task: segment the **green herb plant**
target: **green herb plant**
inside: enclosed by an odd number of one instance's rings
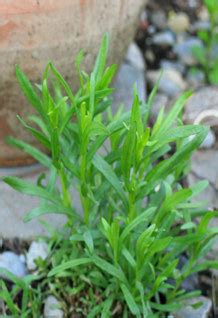
[[[199,125],[183,125],[180,114],[191,92],[186,92],[178,99],[167,115],[161,110],[153,127],[149,127],[149,114],[158,86],[158,82],[145,104],[140,101],[135,87],[133,91],[134,100],[131,111],[125,113],[121,108],[114,114],[111,109],[112,101],[110,97],[113,91],[110,85],[116,70],[116,66],[105,67],[108,48],[108,37],[104,36],[93,70],[90,75],[81,70],[82,52],[76,58],[76,67],[80,83],[79,89],[75,95],[70,87],[52,63],[48,64],[43,75],[42,83],[35,88],[20,69],[16,68],[17,77],[22,91],[37,113],[29,118],[32,126],[19,117],[21,123],[47,151],[49,155],[22,141],[9,137],[9,143],[26,152],[47,168],[48,174],[40,176],[36,185],[16,177],[5,177],[4,181],[18,191],[41,199],[41,203],[26,215],[25,222],[46,214],[54,213],[66,215],[66,223],[62,230],[54,230],[47,224],[51,236],[48,240],[50,253],[46,262],[38,262],[38,275],[28,276],[23,283],[18,281],[11,294],[6,284],[2,284],[0,293],[5,295],[4,300],[7,305],[7,313],[17,317],[40,317],[43,309],[43,299],[49,294],[56,295],[67,318],[74,314],[83,317],[145,317],[167,317],[168,313],[178,310],[185,299],[198,295],[200,291],[189,293],[181,287],[183,282],[189,275],[210,268],[218,268],[218,261],[205,260],[205,256],[212,245],[218,229],[208,227],[209,221],[218,214],[207,210],[201,201],[193,202],[192,198],[203,190],[207,185],[206,180],[186,189],[183,181],[188,169],[191,155],[199,146],[207,134],[207,128]],[[185,253],[189,258],[184,266],[178,267],[179,257]],[[79,197],[80,207],[75,203]]]
[[[218,0],[204,0],[203,2],[206,7],[208,11],[210,24],[210,29],[205,29],[198,31],[198,36],[202,42],[202,46],[197,46],[193,47],[193,53],[201,68],[204,72],[206,81],[211,84],[218,84]]]

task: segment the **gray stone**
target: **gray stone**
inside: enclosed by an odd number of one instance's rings
[[[159,91],[165,94],[170,97],[174,97],[176,96],[183,91],[186,87],[186,83],[183,79],[181,75],[177,70],[173,69],[165,69],[162,76],[159,87]],[[152,86],[156,83],[160,75],[160,71],[148,71],[147,73],[147,77],[148,83]]]
[[[188,0],[188,6],[193,9],[197,8],[198,6],[198,1],[196,0]]]
[[[183,303],[183,307],[175,313],[173,314],[174,318],[207,318],[211,311],[212,307],[212,301],[209,299],[203,296],[199,296],[194,298],[188,299]],[[195,309],[194,307],[193,309],[193,305],[198,304],[200,301],[202,304],[201,306]]]
[[[183,42],[179,43],[176,44],[173,49],[174,53],[178,55],[179,59],[185,64],[190,66],[196,64],[196,60],[193,54],[193,48],[196,47],[201,47],[203,46],[201,40],[195,37],[191,37],[189,38]]]
[[[133,100],[133,87],[135,83],[136,85],[139,97],[142,102],[145,102],[146,98],[146,94],[145,71],[145,66],[144,62],[143,57],[139,49],[136,45],[131,45],[129,51],[128,49],[127,55],[125,61],[121,66],[119,70],[114,83],[115,91],[113,98],[114,98],[113,105],[113,111],[117,112],[116,111],[121,104],[124,104],[126,110],[129,110],[131,108]]]
[[[206,190],[205,190],[198,196],[193,199],[197,201],[202,200],[208,201],[207,206],[212,209],[218,209],[218,169],[217,165],[218,159],[218,151],[213,149],[207,150],[201,150],[193,154],[192,159],[191,173],[188,177],[188,182],[190,186],[201,180],[209,180],[209,185]]]
[[[207,6],[201,6],[200,10],[198,10],[198,18],[202,21],[209,21],[209,13],[206,7]]]
[[[206,202],[205,206],[212,210],[218,210],[218,168],[217,164],[218,160],[218,150],[211,150],[197,151],[192,157],[192,163],[191,172],[188,176],[188,184],[191,186],[202,180],[208,180],[209,184],[207,188],[197,196],[192,199],[197,202],[202,201]],[[218,238],[216,238],[212,247],[212,249],[207,256],[213,259],[218,252]],[[214,217],[210,223],[210,227],[218,227],[218,219]]]
[[[188,292],[190,292],[199,289],[199,283],[198,276],[197,274],[193,274],[189,276],[181,283],[183,284],[180,286]],[[178,268],[181,270],[186,264],[188,261],[188,260],[187,256],[183,255],[182,254],[179,258]]]
[[[24,223],[23,218],[29,211],[38,206],[39,202],[39,199],[19,193],[4,183],[5,182],[0,181],[0,203],[1,201],[0,210],[1,219],[0,226],[0,230],[1,236],[5,238],[9,238],[18,237],[22,239],[29,239],[33,238],[37,235],[43,235],[47,233],[46,229],[41,225],[37,219],[31,221],[27,223]],[[65,217],[62,215],[50,215],[40,217],[40,220],[44,220],[48,222],[51,226],[58,227],[65,223]],[[32,173],[34,174],[29,173],[24,177],[24,180],[31,182],[35,184],[40,173]]]
[[[167,24],[167,20],[165,12],[162,10],[156,10],[158,11],[154,11],[151,16],[151,21],[159,30],[160,28],[160,30],[165,28]]]
[[[158,114],[162,107],[164,107],[166,111],[167,106],[169,106],[168,101],[169,103],[169,98],[165,95],[161,93],[157,93],[157,95],[155,96],[151,110],[150,119],[151,117],[152,123],[153,121],[154,123],[157,118]]]
[[[145,92],[145,86],[146,88],[144,73],[132,66],[127,64],[123,64],[120,68],[113,86],[117,89],[116,90],[114,94],[113,109],[116,112],[119,106],[122,104],[124,105],[126,110],[132,109],[131,108],[133,100],[133,85],[136,84],[137,89],[140,100],[145,101],[146,97]]]
[[[64,317],[64,313],[60,308],[60,304],[58,300],[53,296],[48,296],[45,301],[43,316],[45,318],[62,318]]]
[[[204,148],[208,149],[213,147],[215,145],[216,141],[216,137],[213,131],[210,129],[208,132],[208,133],[205,139],[201,145],[200,148]]]
[[[140,14],[140,22],[145,23],[147,24],[148,20],[148,14],[146,10],[143,10]]]
[[[149,25],[147,29],[147,33],[151,36],[155,34],[156,32],[156,27],[153,25]]]
[[[195,33],[196,32],[203,30],[207,30],[206,31],[210,30],[210,22],[208,21],[202,21],[201,20],[194,22],[190,27],[190,31]]]
[[[196,88],[203,84],[204,82],[205,84],[205,76],[203,71],[199,70],[194,70],[189,71],[186,77],[187,82],[193,87]]]
[[[31,271],[36,269],[37,268],[37,264],[36,266],[35,261],[39,258],[41,258],[43,260],[45,260],[47,258],[48,254],[48,245],[44,242],[37,242],[33,241],[30,246],[28,252],[26,256],[27,268]]]
[[[188,15],[185,13],[181,12],[179,13],[170,15],[168,22],[168,24],[169,28],[173,30],[176,33],[180,33],[184,32],[188,30],[190,26],[190,23]]]
[[[64,215],[56,214],[50,214],[42,216],[38,219],[35,219],[27,223],[24,223],[23,218],[30,210],[38,206],[39,202],[39,199],[30,196],[24,195],[14,190],[6,184],[0,180],[0,213],[1,217],[0,228],[0,233],[1,237],[6,238],[11,238],[18,237],[22,239],[33,239],[39,235],[47,235],[48,233],[44,226],[38,221],[42,220],[46,221],[51,227],[56,228],[60,228],[64,225],[66,221],[66,217]],[[38,178],[42,172],[47,173],[47,171],[41,167],[36,170],[34,165],[31,172],[30,166],[26,172],[24,168],[21,174],[19,168],[13,169],[1,169],[0,174],[3,175],[13,174],[18,175],[25,180],[34,184],[36,184]],[[73,189],[71,192],[75,208],[78,212],[81,212],[81,208],[79,195],[77,190]]]
[[[207,87],[203,87],[199,90],[194,93],[188,101],[185,108],[184,116],[184,120],[188,123],[194,123],[198,124],[201,123],[211,127],[214,126],[218,126],[218,87],[216,86],[209,86]]]
[[[126,58],[125,56],[125,61],[132,66],[140,70],[144,71],[145,69],[145,64],[143,56],[139,48],[135,42],[132,42],[129,47],[127,51]]]
[[[158,33],[153,36],[152,43],[158,46],[164,47],[167,46],[173,46],[175,42],[175,37],[172,32],[168,31],[165,31]]]
[[[174,69],[176,70],[182,74],[184,74],[186,69],[186,67],[181,63],[168,60],[162,60],[160,63],[161,68],[164,69]]]
[[[5,275],[2,273],[1,272],[1,268],[7,269],[10,272],[16,276],[21,278],[25,276],[27,273],[26,266],[22,258],[18,255],[12,252],[8,251],[7,251],[0,254],[0,278],[3,278],[8,279],[7,275]]]

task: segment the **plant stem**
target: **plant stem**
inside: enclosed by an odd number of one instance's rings
[[[66,175],[62,166],[59,171],[59,173],[61,184],[63,197],[64,205],[67,207],[71,208],[72,206],[72,200],[69,192],[67,186],[67,180]]]

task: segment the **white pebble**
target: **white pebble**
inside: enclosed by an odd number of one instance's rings
[[[48,296],[45,301],[44,310],[43,318],[62,318],[64,317],[64,313],[60,308],[60,304],[58,300],[53,296]]]
[[[20,277],[24,277],[27,273],[26,267],[24,262],[19,255],[9,251],[7,251],[0,254],[0,268],[3,268],[7,270],[16,276],[22,278]],[[7,275],[5,275],[0,271],[0,278],[8,279]]]
[[[28,252],[26,256],[27,262],[27,268],[31,271],[36,269],[37,268],[36,263],[35,264],[36,259],[40,258],[43,260],[45,260],[47,258],[48,254],[48,245],[44,242],[32,242],[29,248]]]

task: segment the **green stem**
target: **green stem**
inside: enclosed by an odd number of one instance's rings
[[[66,175],[62,166],[59,171],[59,173],[61,184],[62,191],[64,204],[65,206],[71,208],[72,206],[72,200],[70,194],[68,190],[67,184],[67,180]]]
[[[129,220],[131,221],[135,218],[136,214],[135,209],[135,194],[134,192],[130,192],[129,195]]]
[[[84,215],[84,221],[87,226],[88,226],[89,222],[89,217],[90,205],[90,201],[87,196],[83,196],[81,193],[81,201],[83,209]]]
[[[81,165],[80,169],[81,183],[80,195],[81,199],[81,203],[83,208],[84,216],[84,222],[88,227],[89,221],[90,205],[91,203],[89,198],[87,194],[87,189],[88,181],[87,179],[88,175],[86,158],[86,154],[82,154],[81,157]]]

